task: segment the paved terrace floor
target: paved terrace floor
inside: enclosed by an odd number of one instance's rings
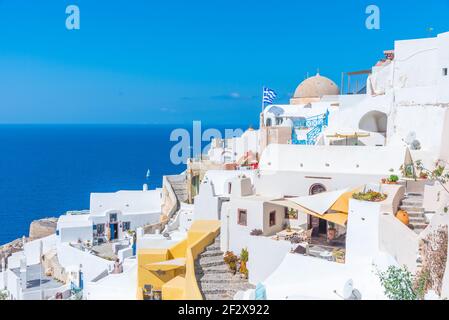
[[[27,286],[24,292],[28,292],[36,290],[41,288],[43,290],[58,288],[65,284],[56,280],[51,277],[45,275],[42,270],[40,264],[33,265],[27,266]],[[20,268],[15,268],[10,270],[15,273],[17,277],[21,278],[20,277]]]

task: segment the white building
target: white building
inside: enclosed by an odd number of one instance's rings
[[[129,191],[119,191],[115,193],[92,193],[90,201],[90,209],[88,214],[84,213],[80,214],[69,214],[61,216],[58,221],[57,228],[58,239],[62,242],[79,242],[77,241],[103,242],[111,240],[119,240],[124,238],[128,231],[133,231],[142,226],[156,223],[160,221],[161,209],[161,190],[155,190]]]

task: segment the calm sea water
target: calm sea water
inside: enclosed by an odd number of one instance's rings
[[[171,131],[179,126],[0,126],[0,244],[8,242],[24,235],[28,235],[29,224],[36,219],[60,215],[69,210],[89,209],[90,192],[113,192],[124,189],[141,189],[143,184],[147,182],[145,176],[148,168],[152,172],[148,182],[151,188],[160,187],[162,183],[162,175],[177,174],[185,170],[185,165],[173,165],[170,160],[170,150],[175,143],[169,140]]]

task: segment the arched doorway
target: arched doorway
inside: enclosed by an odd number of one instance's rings
[[[377,111],[371,111],[367,113],[360,119],[359,125],[359,129],[370,132],[375,132],[380,133],[385,135],[387,130],[388,115],[383,112]]]
[[[313,195],[325,192],[327,191],[325,186],[319,183],[316,183],[311,186],[309,190],[309,195]]]
[[[322,234],[326,235],[327,233],[327,221],[314,216],[309,215],[308,224],[308,229],[309,229],[313,228],[313,236],[318,236]],[[309,195],[314,195],[325,192],[327,191],[325,186],[324,185],[320,183],[316,183],[311,186],[309,190]]]

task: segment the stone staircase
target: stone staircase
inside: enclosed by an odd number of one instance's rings
[[[167,179],[171,186],[179,202],[187,202],[188,198],[187,183],[185,179],[175,179],[167,175]]]
[[[410,222],[409,224],[414,231],[418,234],[422,232],[426,228],[428,224],[425,215],[425,211],[423,207],[423,194],[416,194],[408,193],[402,201],[400,208],[408,213]]]
[[[220,238],[218,236],[213,244],[207,247],[205,251],[201,254],[200,254],[195,262],[195,271],[197,282],[205,300],[232,300],[237,291],[242,290],[255,289],[253,285],[249,284],[247,280],[242,278],[239,274],[235,275],[232,274],[223,259],[223,253],[220,249]]]

